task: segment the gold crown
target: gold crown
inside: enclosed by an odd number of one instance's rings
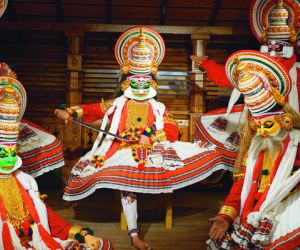
[[[285,6],[284,5],[282,0],[279,0],[276,4],[271,10],[268,15],[268,21],[262,36],[263,41],[265,42],[269,39],[270,40],[284,40],[292,42],[292,43],[296,41],[297,32],[294,27],[288,24],[289,17],[289,13]]]
[[[12,142],[16,142],[19,134],[19,130],[20,112],[21,111],[20,104],[18,100],[18,96],[15,89],[12,87],[12,83],[10,79],[7,85],[2,89],[1,94],[2,98],[0,100],[0,116],[1,120],[0,131],[0,141]]]

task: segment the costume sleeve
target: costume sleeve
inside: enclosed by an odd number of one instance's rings
[[[156,142],[166,141],[167,140],[171,142],[178,140],[178,136],[179,132],[178,127],[178,123],[167,110],[164,111],[163,120],[163,125],[164,123],[163,129],[159,129],[157,130],[156,126],[152,127],[153,131],[154,129],[154,133],[150,135],[152,136],[147,135],[147,131],[142,133],[150,137],[150,143],[152,144]],[[152,114],[148,119],[150,122],[155,123],[154,120],[154,115]]]
[[[71,224],[66,221],[52,210],[52,209],[47,206],[46,205],[48,216],[49,227],[50,229],[51,235],[62,240],[67,240],[68,238],[69,232],[72,226]]]
[[[276,60],[283,64],[286,68],[289,72],[290,70],[296,62],[297,61],[297,57],[296,54],[292,54],[294,55],[291,58],[277,57]]]
[[[109,107],[111,107],[113,103],[113,100],[111,99],[105,101],[102,99],[100,103],[83,104],[81,105],[72,107],[67,109],[67,110],[71,115],[75,112],[77,113],[77,117],[78,119],[82,119],[84,122],[91,123],[103,118],[105,114]]]
[[[178,138],[179,133],[178,124],[177,120],[174,119],[171,114],[167,112],[165,116],[164,117],[164,130],[167,140],[171,141],[169,142],[173,142],[179,139]]]
[[[234,87],[232,85],[226,76],[225,67],[224,65],[217,64],[214,60],[210,60],[206,59],[202,61],[202,62],[199,66],[205,69],[209,79],[217,85],[221,87],[232,88]]]
[[[240,208],[240,205],[241,193],[244,181],[244,177],[241,177],[237,179],[233,185],[229,193],[226,197],[224,203],[219,212],[219,215],[222,215],[227,217],[229,222],[233,222],[237,216],[239,212]]]

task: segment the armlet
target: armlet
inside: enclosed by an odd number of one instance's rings
[[[240,178],[244,178],[245,177],[245,173],[235,173],[237,174],[233,174],[233,179],[236,180]]]
[[[174,119],[172,114],[169,113],[168,112],[164,118],[164,123],[172,123],[178,127],[178,121],[175,119]]]
[[[113,104],[114,99],[111,99],[105,100],[102,98],[100,103],[100,107],[103,112],[103,113],[107,113],[105,112],[109,109],[108,108],[112,106]]]

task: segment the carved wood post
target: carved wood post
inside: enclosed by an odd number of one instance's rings
[[[192,63],[192,69],[190,81],[191,86],[190,89],[190,121],[189,119],[190,129],[189,133],[191,142],[193,140],[193,136],[195,124],[195,120],[205,111],[205,96],[204,89],[205,85],[204,80],[204,72],[200,71],[198,67]],[[204,56],[206,47],[210,38],[210,34],[204,33],[196,33],[191,35],[192,43],[193,54],[200,56]]]
[[[68,40],[69,49],[67,57],[67,93],[66,91],[67,99],[67,107],[74,106],[82,102],[82,95],[81,91],[82,87],[82,69],[81,46],[83,32],[78,32],[74,31],[70,32],[65,33]],[[65,153],[65,159],[66,165],[63,171],[63,178],[65,182],[70,174],[71,167],[72,168],[78,159],[79,155],[74,153],[75,150],[79,150],[81,145],[81,126],[77,125],[73,123],[68,123],[70,124],[65,125],[64,132],[64,139],[63,141]]]

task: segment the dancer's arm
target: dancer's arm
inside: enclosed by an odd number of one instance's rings
[[[67,121],[72,119],[72,117],[73,113],[77,113],[76,114],[77,119],[82,119],[84,122],[91,123],[103,118],[106,112],[111,106],[113,102],[113,100],[112,99],[105,101],[102,99],[100,103],[83,104],[81,105],[71,107],[64,110],[60,109],[56,109],[54,112],[56,116],[60,119]]]
[[[224,236],[228,228],[233,222],[237,216],[240,209],[240,197],[244,181],[244,177],[241,177],[236,180],[231,189],[230,192],[225,199],[225,201],[219,212],[217,216],[210,218],[210,220],[213,224],[210,230],[209,235],[211,239],[216,240],[221,240]]]
[[[232,84],[231,84],[226,75],[225,68],[225,66],[217,63],[213,60],[209,60],[206,56],[199,57],[192,54],[191,58],[194,63],[198,66],[204,69],[208,76],[208,77],[212,82],[221,87],[228,88],[233,88]]]
[[[100,246],[100,239],[92,235],[91,236],[91,231],[87,230],[84,228],[76,225],[72,225],[57,214],[49,207],[47,206],[48,219],[49,223],[50,232],[52,236],[60,239],[63,240],[71,239],[76,240],[80,242],[84,242],[91,249],[98,249]]]

